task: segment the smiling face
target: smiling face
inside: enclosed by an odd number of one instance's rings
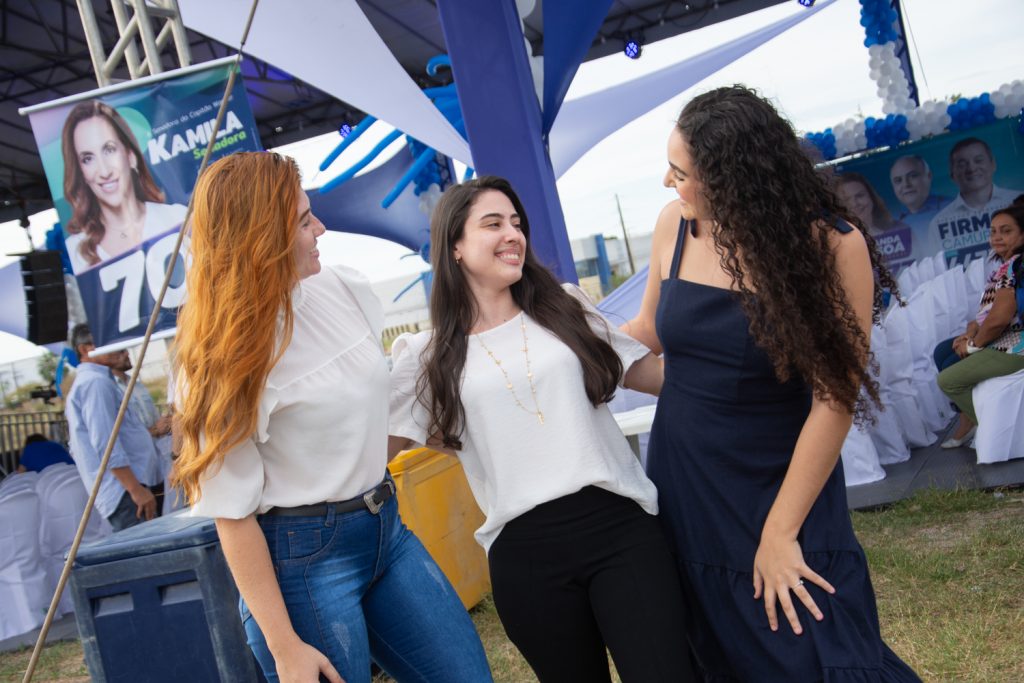
[[[300,280],[320,272],[321,268],[317,246],[317,238],[325,232],[325,226],[311,212],[309,199],[305,191],[300,188],[298,190],[297,215],[297,235],[294,246],[294,254],[297,275]]]
[[[994,160],[991,156],[989,150],[981,143],[971,143],[957,150],[951,155],[950,164],[951,177],[960,190],[961,194],[983,190],[991,188],[996,167]]]
[[[931,173],[920,159],[912,157],[902,157],[895,162],[890,171],[890,176],[893,192],[912,214],[918,212],[929,196],[932,179]]]
[[[858,217],[866,226],[870,227],[874,224],[872,214],[874,207],[872,199],[866,187],[860,181],[847,181],[841,183],[838,189],[839,196],[844,205]]]
[[[132,173],[138,162],[133,152],[124,145],[113,126],[106,118],[96,116],[80,122],[75,128],[73,136],[75,154],[83,180],[100,203],[107,208],[115,209],[134,199],[134,185]]]
[[[520,226],[520,217],[510,199],[502,191],[488,190],[479,194],[470,208],[461,237],[454,245],[453,254],[473,291],[500,291],[521,280],[527,245],[526,238]]]
[[[679,197],[680,213],[685,220],[709,220],[711,215],[703,194],[703,186],[696,176],[695,169],[688,146],[680,130],[676,127],[669,136],[667,154],[669,167],[665,175],[663,182],[666,187],[674,189]]]
[[[1024,244],[1024,231],[1011,215],[1003,213],[992,218],[990,236],[990,245],[993,251],[1001,260],[1006,261],[1018,249]]]

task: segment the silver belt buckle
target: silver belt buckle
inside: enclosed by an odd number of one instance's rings
[[[393,495],[395,491],[394,485],[389,479],[382,484],[384,485],[367,492],[363,496],[363,500],[368,510],[374,515],[378,514],[388,499],[384,498],[378,502],[375,496],[379,490],[385,487],[389,489]]]

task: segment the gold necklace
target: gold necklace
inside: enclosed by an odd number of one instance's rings
[[[540,424],[544,425],[544,416],[538,404],[528,352],[528,342],[526,332],[525,317],[523,312],[520,312],[520,324],[523,341],[523,352],[525,357],[527,376],[534,404],[534,410],[529,410],[520,400],[516,393],[510,378],[502,363],[485,344],[479,334],[475,335],[482,348],[496,365],[503,375],[506,387],[510,392],[516,405],[525,412],[536,416]]]

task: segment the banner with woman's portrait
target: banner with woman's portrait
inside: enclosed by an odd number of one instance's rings
[[[849,209],[863,221],[877,241],[890,266],[897,271],[913,261],[942,253],[949,264],[963,263],[986,256],[989,250],[989,231],[992,213],[1009,205],[1024,192],[1024,140],[1018,120],[1014,117],[965,131],[952,132],[844,162],[837,166],[839,196]]]
[[[65,232],[65,243],[98,350],[121,348],[144,333],[169,262],[200,165],[212,133],[217,113],[234,59],[228,58],[67,98],[27,109],[57,212]],[[233,152],[263,149],[241,78],[236,79],[224,119],[217,133],[212,161]],[[156,329],[166,336],[175,327],[177,310],[184,297],[184,264],[179,261],[162,305]]]

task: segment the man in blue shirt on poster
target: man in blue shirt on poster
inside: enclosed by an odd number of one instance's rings
[[[92,354],[95,348],[88,325],[79,324],[72,331],[72,345],[81,360],[65,406],[70,435],[72,456],[87,490],[91,489],[116,418],[122,395],[114,381],[110,367],[117,359],[118,354]],[[132,410],[126,412],[95,502],[96,510],[107,519],[115,530],[124,529],[159,515],[157,496],[162,495],[163,482],[150,481],[158,459],[152,436]]]
[[[897,220],[910,226],[913,234],[912,242],[917,248],[913,256],[915,260],[935,254],[926,252],[926,248],[932,246],[926,235],[930,223],[939,210],[951,202],[949,197],[931,193],[933,176],[930,168],[925,159],[918,154],[900,156],[890,167],[890,180],[893,192],[904,208],[897,216]]]

